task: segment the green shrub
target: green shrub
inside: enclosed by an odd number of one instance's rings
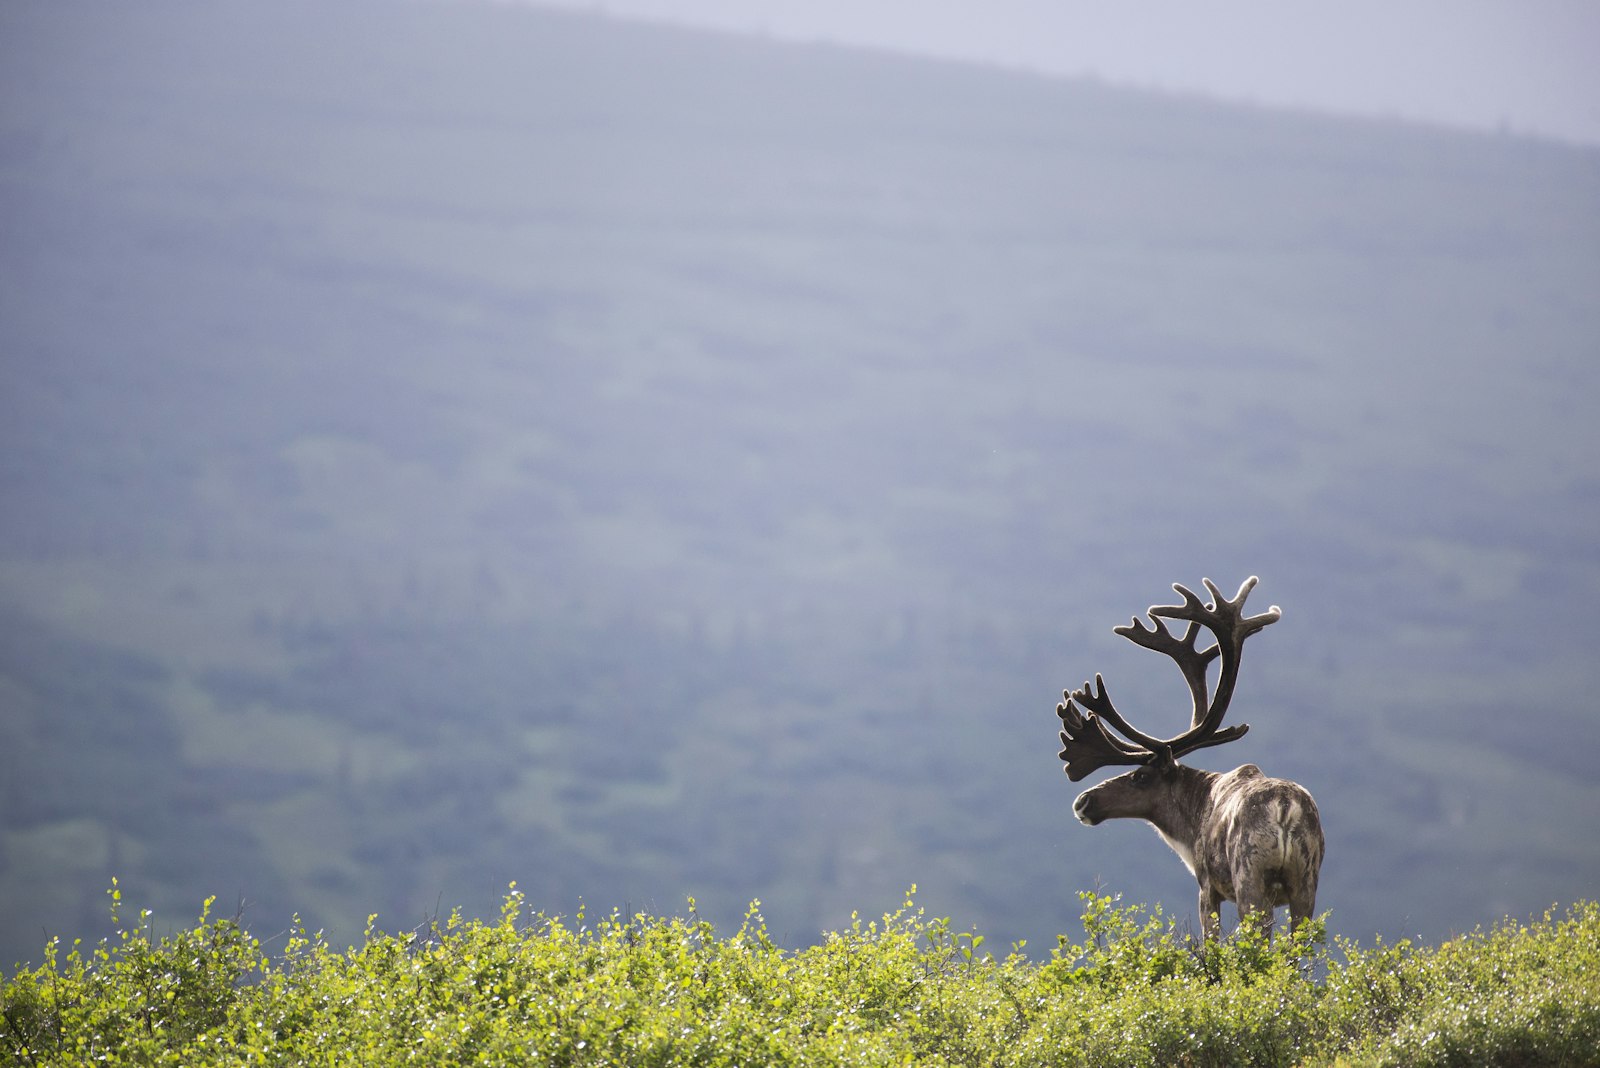
[[[102,941],[87,958],[76,941],[62,961],[58,939],[46,944],[43,965],[9,980],[0,994],[4,1039],[0,1051],[16,1063],[156,1063],[174,1051],[204,1044],[208,1035],[226,1026],[242,985],[253,974],[270,970],[257,945],[234,920],[210,920],[211,899],[207,899],[195,928],[152,941],[151,913],[141,910],[138,926],[118,929],[114,941]],[[121,896],[114,879],[110,894],[112,923],[120,924]]]
[[[1600,905],[1583,901],[1558,920],[1548,911],[1541,921],[1527,926],[1506,922],[1487,933],[1479,931],[1447,943],[1430,952],[1408,952],[1409,947],[1354,957],[1352,966],[1329,978],[1330,997],[1344,995],[1346,1005],[1358,1001],[1357,983],[1380,989],[1385,1011],[1372,1017],[1364,1035],[1351,1026],[1351,1046],[1364,1063],[1428,1066],[1600,1065]]]
[[[213,920],[208,900],[194,928],[157,939],[148,913],[90,951],[49,943],[41,966],[21,970],[0,987],[0,1063],[24,1065],[750,1065],[1583,1065],[1600,1045],[1600,908],[1589,902],[1529,925],[1506,924],[1429,949],[1404,942],[1365,950],[1342,940],[1330,951],[1320,921],[1271,941],[1250,930],[1219,943],[1199,944],[1156,910],[1084,893],[1084,942],[1061,939],[1047,962],[1032,962],[1017,945],[1003,960],[984,950],[983,936],[926,916],[911,900],[876,923],[859,920],[798,952],[774,944],[754,902],[737,932],[722,938],[690,906],[687,917],[524,915],[524,900],[513,884],[497,922],[464,921],[458,913],[402,935],[381,933],[371,921],[361,945],[338,951],[296,925],[280,955],[270,960],[235,920]]]

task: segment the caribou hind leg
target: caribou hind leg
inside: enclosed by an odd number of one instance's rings
[[[1274,922],[1274,906],[1265,880],[1259,876],[1251,875],[1239,881],[1237,903],[1241,928],[1247,925],[1254,925],[1265,937],[1270,937]]]
[[[1291,934],[1297,930],[1303,922],[1314,915],[1317,877],[1317,872],[1314,867],[1308,874],[1307,878],[1290,897],[1289,904]]]

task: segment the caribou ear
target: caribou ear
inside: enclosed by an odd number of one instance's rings
[[[1170,746],[1162,746],[1156,751],[1154,759],[1150,762],[1149,766],[1157,770],[1164,771],[1169,770],[1176,766],[1176,760]]]

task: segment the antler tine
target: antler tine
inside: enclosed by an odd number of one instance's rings
[[[1055,709],[1064,726],[1059,735],[1063,747],[1057,756],[1065,762],[1065,771],[1071,781],[1078,781],[1103,766],[1139,764],[1147,762],[1153,754],[1146,750],[1118,739],[1107,731],[1104,723],[1092,710],[1085,716],[1074,702],[1075,692],[1064,692],[1064,700]]]
[[[1214,624],[1227,621],[1237,643],[1242,643],[1243,639],[1281,618],[1281,609],[1274,605],[1265,612],[1254,617],[1242,617],[1243,603],[1259,581],[1258,576],[1247,577],[1232,600],[1224,598],[1214,583],[1208,578],[1201,580],[1213,599],[1213,603],[1209,605],[1202,603],[1198,596],[1180,583],[1174,583],[1173,588],[1184,600],[1183,605],[1153,606],[1147,611],[1152,618],[1162,617],[1188,620],[1205,626],[1216,634],[1220,645],[1223,635]]]
[[[1064,691],[1064,701],[1057,706],[1057,714],[1074,734],[1092,724],[1099,727],[1101,733],[1110,746],[1121,755],[1134,756],[1146,755],[1147,751],[1142,747],[1119,738],[1105,730],[1104,722],[1092,711],[1085,712],[1080,709],[1073,692]]]
[[[1233,740],[1249,729],[1247,725],[1238,725],[1223,731],[1218,730],[1229,704],[1236,685],[1243,642],[1251,635],[1281,618],[1281,610],[1274,605],[1264,613],[1249,617],[1243,615],[1244,602],[1259,580],[1251,575],[1242,584],[1232,601],[1224,597],[1209,578],[1202,581],[1214,600],[1210,605],[1203,604],[1197,595],[1181,584],[1174,584],[1174,589],[1183,599],[1183,605],[1153,606],[1148,612],[1152,619],[1163,617],[1189,620],[1192,638],[1194,626],[1202,626],[1212,631],[1217,644],[1198,655],[1221,658],[1221,670],[1216,690],[1202,717],[1196,705],[1196,717],[1190,729],[1169,742],[1175,755]]]
[[[1146,734],[1131,726],[1117,710],[1107,695],[1102,675],[1097,673],[1094,680],[1094,691],[1090,691],[1088,682],[1081,688],[1072,692],[1071,697],[1100,720],[1114,728],[1130,741],[1138,751],[1148,754],[1154,754],[1166,746],[1165,741]]]
[[[1221,652],[1216,644],[1203,651],[1197,650],[1195,644],[1201,627],[1198,622],[1190,620],[1182,640],[1173,636],[1160,616],[1150,615],[1152,627],[1147,629],[1141,619],[1135,617],[1131,624],[1114,628],[1114,632],[1145,648],[1167,655],[1177,663],[1191,692],[1193,704],[1191,727],[1200,725],[1208,709],[1208,694],[1207,671],[1210,664]]]

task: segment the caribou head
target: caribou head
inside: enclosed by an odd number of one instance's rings
[[[1158,738],[1135,729],[1115,708],[1098,673],[1093,683],[1065,693],[1056,711],[1062,723],[1060,756],[1069,780],[1078,781],[1102,767],[1131,765],[1135,768],[1082,793],[1072,807],[1077,818],[1089,827],[1116,817],[1149,821],[1198,879],[1200,919],[1208,938],[1218,933],[1220,902],[1233,900],[1241,915],[1270,928],[1274,907],[1288,905],[1292,928],[1313,914],[1324,843],[1317,806],[1309,793],[1297,783],[1267,777],[1252,763],[1221,774],[1178,764],[1179,756],[1242,738],[1249,725],[1221,726],[1237,683],[1244,639],[1281,618],[1277,606],[1250,618],[1243,614],[1244,601],[1259,580],[1246,578],[1233,600],[1225,599],[1209,578],[1203,581],[1213,600],[1207,604],[1181,584],[1173,585],[1183,603],[1149,608],[1150,626],[1137,618],[1113,632],[1175,660],[1188,686],[1194,705],[1188,729],[1171,738]],[[1182,638],[1167,629],[1166,619],[1187,622]],[[1221,661],[1214,695],[1209,692],[1209,668]],[[1202,650],[1196,642],[1202,630],[1211,632],[1215,642]]]

